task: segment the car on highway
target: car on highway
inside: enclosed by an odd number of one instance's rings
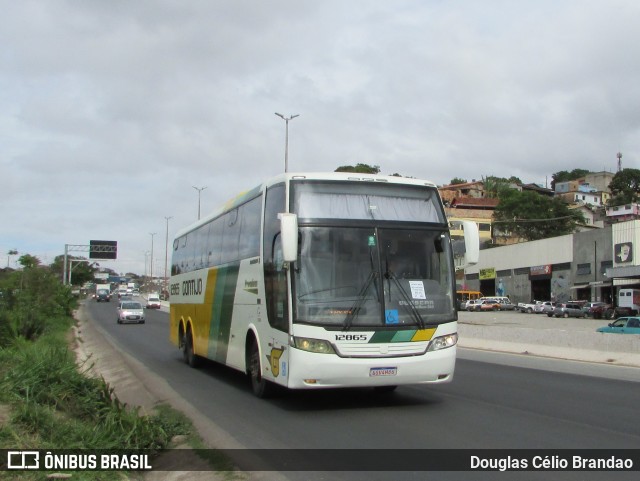
[[[552,312],[548,312],[547,315],[549,317],[562,317],[566,318],[571,317],[581,318],[586,317],[586,314],[582,308],[584,304],[580,303],[567,302],[569,303],[557,304]]]
[[[141,303],[136,301],[126,300],[119,303],[117,311],[117,324],[128,323],[145,323],[145,318],[144,309]]]
[[[596,332],[607,333],[630,334],[640,334],[640,317],[621,317],[613,322],[608,324],[608,326],[598,328]]]
[[[147,298],[146,307],[149,309],[160,309],[161,307],[161,302],[159,296],[156,294],[150,294]]]
[[[96,302],[102,302],[102,301],[106,302],[110,302],[110,292],[106,289],[98,289],[96,292],[95,296]]]

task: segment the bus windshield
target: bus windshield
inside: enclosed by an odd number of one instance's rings
[[[455,320],[452,290],[453,282],[449,235],[443,229],[318,226],[300,226],[300,255],[293,273],[294,281],[294,322],[336,326],[346,329],[353,327],[390,327],[413,326],[422,327]]]
[[[345,192],[344,184],[329,182],[308,182],[300,180],[292,182],[293,196],[293,204],[300,219],[340,219],[378,221],[402,221],[444,224],[446,221],[437,191],[434,187],[419,185],[412,186],[380,183],[356,183],[349,185],[349,191]]]

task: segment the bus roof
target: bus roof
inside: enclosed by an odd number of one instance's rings
[[[299,173],[283,173],[267,180],[261,184],[249,190],[242,192],[226,202],[220,207],[196,222],[177,232],[175,236],[176,239],[182,236],[228,211],[244,203],[260,194],[264,189],[276,184],[293,180],[303,179],[314,180],[325,180],[351,182],[367,182],[412,185],[420,185],[434,188],[438,187],[433,182],[422,179],[374,174],[343,172],[303,172]]]

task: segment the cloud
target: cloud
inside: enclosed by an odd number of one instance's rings
[[[517,176],[525,182],[543,182],[557,171],[578,168],[615,170],[617,151],[623,151],[623,167],[638,163],[640,83],[635,53],[640,5],[630,0],[596,1],[486,2],[394,1],[310,2],[112,1],[28,0],[16,2],[1,1],[0,38],[0,182],[5,193],[0,212],[3,230],[0,247],[52,258],[63,251],[65,244],[81,244],[93,239],[118,239],[121,256],[115,270],[142,272],[152,232],[165,233],[165,216],[171,216],[170,235],[197,217],[197,193],[192,186],[207,186],[201,197],[203,209],[214,209],[236,193],[282,171],[284,164],[284,122],[273,113],[301,114],[290,122],[289,170],[332,170],[341,165],[361,162],[380,166],[383,173],[399,173],[446,183],[454,177]]]

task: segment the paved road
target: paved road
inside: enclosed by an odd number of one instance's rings
[[[88,309],[95,322],[112,338],[119,349],[136,357],[143,367],[143,382],[151,384],[156,376],[168,385],[166,392],[179,393],[207,425],[213,427],[217,447],[286,448],[403,449],[407,448],[438,449],[446,448],[493,449],[520,448],[538,449],[551,448],[640,448],[640,433],[637,420],[638,383],[562,372],[554,367],[567,363],[549,359],[551,371],[534,366],[521,367],[461,358],[458,363],[454,383],[441,386],[403,386],[390,396],[373,396],[370,390],[335,390],[319,392],[292,392],[267,402],[253,397],[244,375],[210,362],[202,370],[193,370],[183,364],[179,352],[168,341],[168,316],[161,312],[149,312],[146,325],[116,325],[115,307],[105,304],[88,303]],[[292,479],[398,479],[388,473],[335,473],[331,475],[305,473],[286,475]],[[530,473],[509,479],[602,479],[601,473]],[[403,473],[402,479],[424,479],[424,473]],[[474,473],[473,479],[495,479],[495,473]],[[451,473],[439,479],[462,479],[459,473]],[[615,479],[635,479],[621,475]]]

